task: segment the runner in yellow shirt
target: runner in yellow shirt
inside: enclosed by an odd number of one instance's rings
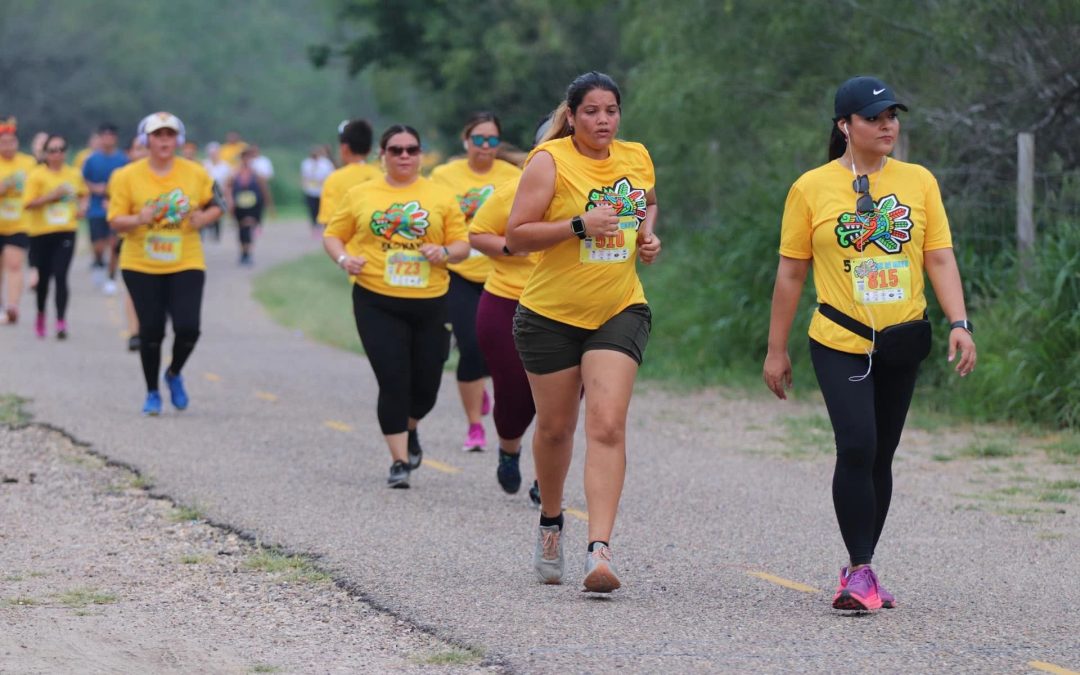
[[[28,177],[24,199],[29,218],[31,242],[31,256],[39,272],[36,288],[37,312],[35,327],[36,336],[43,339],[46,334],[46,303],[51,282],[55,279],[56,337],[62,340],[68,337],[66,318],[69,294],[68,275],[75,249],[78,220],[85,214],[88,203],[89,191],[83,179],[81,171],[64,163],[67,148],[65,139],[58,135],[50,135],[44,147],[46,162],[32,171]]]
[[[139,348],[147,391],[143,414],[154,416],[161,414],[162,403],[158,382],[166,316],[171,319],[175,336],[171,360],[164,377],[174,407],[182,411],[190,402],[180,373],[199,337],[202,294],[205,282],[205,266],[199,229],[220,218],[221,209],[214,201],[213,180],[202,166],[176,155],[177,144],[184,141],[184,125],[176,116],[166,112],[157,112],[144,119],[140,126],[140,135],[148,147],[149,155],[114,172],[108,183],[110,227],[125,236],[119,261],[123,277],[138,316],[140,340]]]
[[[449,346],[445,300],[449,285],[446,263],[464,260],[469,250],[464,218],[451,192],[420,176],[421,144],[419,134],[409,126],[395,124],[385,131],[380,140],[380,154],[386,166],[386,177],[359,185],[348,192],[324,231],[324,250],[353,279],[353,307],[358,333],[378,383],[378,419],[393,461],[388,480],[390,488],[408,488],[410,472],[419,467],[423,458],[417,431],[418,422],[434,407]]]
[[[243,150],[247,148],[247,144],[242,140],[240,134],[234,131],[226,132],[226,141],[220,145],[220,156],[222,160],[228,163],[232,166],[238,164],[240,155]]]
[[[907,110],[885,83],[873,77],[855,77],[842,84],[836,94],[828,163],[802,175],[789,190],[782,221],[778,264],[763,377],[767,386],[782,400],[791,384],[791,365],[786,345],[807,273],[812,267],[819,306],[809,328],[811,358],[834,430],[837,456],[832,483],[833,504],[851,565],[842,568],[833,608],[860,611],[895,607],[896,598],[881,586],[870,564],[887,516],[892,494],[891,466],[914,390],[919,363],[930,353],[930,325],[925,319],[924,272],[929,276],[940,304],[951,324],[948,342],[948,360],[961,353],[955,370],[964,377],[975,367],[976,355],[946,214],[936,180],[924,167],[889,158],[900,133],[898,110]]]
[[[19,317],[19,305],[23,288],[23,277],[29,243],[28,226],[23,207],[23,193],[28,175],[38,164],[33,156],[19,152],[16,119],[0,120],[0,283],[3,287],[3,309],[7,324],[16,324]]]
[[[490,411],[490,401],[484,385],[488,372],[477,338],[476,314],[481,292],[491,268],[489,258],[474,248],[465,262],[450,266],[451,283],[448,299],[449,314],[459,354],[457,373],[458,389],[468,424],[463,446],[464,451],[483,451],[486,446],[486,433],[480,419]],[[498,117],[489,112],[478,112],[470,116],[463,128],[462,137],[467,156],[436,167],[431,176],[432,180],[451,189],[458,200],[468,223],[494,190],[496,185],[519,176],[521,172],[518,167],[495,157],[501,142],[501,127]]]
[[[332,219],[346,193],[355,186],[383,176],[378,168],[367,163],[367,157],[371,150],[372,140],[372,128],[366,120],[358,119],[345,122],[339,129],[339,141],[342,166],[331,173],[323,183],[319,209],[317,215],[317,222],[325,226]]]
[[[621,494],[626,465],[626,421],[633,385],[649,336],[651,316],[636,270],[636,260],[651,264],[660,253],[660,241],[654,232],[657,216],[654,167],[645,146],[615,139],[621,119],[621,94],[609,76],[592,71],[577,77],[568,87],[566,99],[555,112],[546,140],[532,151],[519,186],[507,228],[507,246],[512,253],[543,251],[524,289],[514,321],[514,338],[530,382],[537,413],[533,450],[541,497],[541,518],[532,563],[542,583],[561,583],[563,572],[563,488],[573,452],[573,440],[580,408],[579,393],[584,385],[586,413],[585,491],[588,508],[588,553],[583,584],[588,592],[610,592],[620,587],[609,544]]]

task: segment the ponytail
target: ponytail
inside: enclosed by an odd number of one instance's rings
[[[552,122],[547,130],[537,141],[536,146],[548,141],[571,136],[573,132],[568,116],[569,106],[567,102],[563,100],[550,115]]]
[[[837,123],[839,119],[833,121],[831,133],[828,145],[828,160],[832,161],[841,157],[846,153],[847,147],[847,140],[843,133],[839,130]]]

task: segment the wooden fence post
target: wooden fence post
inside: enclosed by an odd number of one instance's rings
[[[1016,233],[1020,267],[1019,277],[1021,288],[1026,287],[1026,274],[1030,267],[1032,251],[1035,239],[1034,208],[1034,182],[1035,142],[1033,133],[1023,132],[1017,135],[1017,210]]]

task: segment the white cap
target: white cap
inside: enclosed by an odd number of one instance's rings
[[[174,115],[167,112],[158,112],[151,115],[147,118],[143,132],[149,135],[160,129],[171,129],[178,133],[183,133],[183,123]]]

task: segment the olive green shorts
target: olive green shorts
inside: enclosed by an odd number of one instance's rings
[[[631,357],[640,365],[648,342],[651,328],[651,312],[647,304],[635,304],[626,308],[596,329],[591,330],[570,325],[545,317],[519,305],[514,316],[513,331],[516,348],[526,371],[535,374],[548,374],[580,365],[584,352],[597,349],[621,352]]]

